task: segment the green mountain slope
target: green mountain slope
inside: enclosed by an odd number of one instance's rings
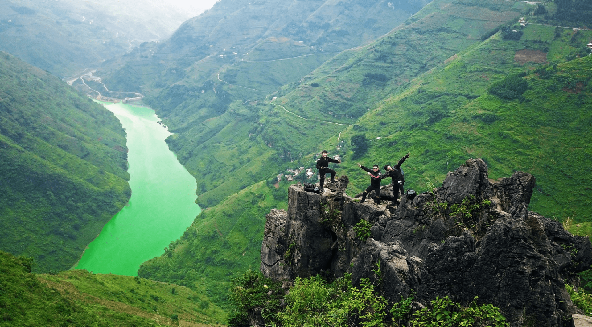
[[[199,204],[206,207],[217,204],[227,196],[255,182],[268,178],[269,172],[277,170],[277,156],[295,156],[294,152],[276,153],[267,149],[273,143],[260,140],[257,120],[268,112],[260,112],[256,102],[285,84],[293,84],[339,51],[363,44],[389,31],[422,6],[426,1],[401,1],[394,6],[385,1],[372,1],[368,3],[354,0],[346,2],[300,2],[295,5],[281,1],[267,1],[250,4],[246,1],[219,2],[208,12],[185,23],[167,42],[143,47],[126,57],[127,64],[103,79],[110,89],[135,90],[147,94],[145,102],[155,109],[160,116],[176,135],[169,143],[174,151],[179,153],[180,161],[198,178]],[[200,156],[203,152],[201,143],[224,148],[207,150],[217,155]],[[246,179],[238,171],[253,172]],[[222,171],[226,171],[229,178],[220,178]],[[206,175],[198,171],[204,169],[211,172]],[[231,166],[222,169],[221,162]],[[258,139],[244,139],[250,135]],[[367,22],[365,28],[357,28]],[[235,162],[230,158],[242,158]]]
[[[175,124],[191,122],[223,111],[228,105],[224,100],[224,94],[229,93],[240,99],[262,97],[284,84],[294,82],[340,51],[368,43],[391,30],[426,4],[427,0],[405,0],[394,3],[383,0],[311,1],[288,2],[275,0],[268,0],[255,2],[244,0],[219,1],[207,12],[184,23],[168,41],[157,44],[144,45],[121,59],[107,62],[98,73],[112,91],[137,91],[147,95],[147,102],[154,107],[177,112],[172,118],[184,113],[184,119],[176,120]],[[211,98],[217,98],[218,102],[212,107]],[[202,90],[213,94],[200,95]],[[197,116],[198,107],[201,114]]]
[[[376,101],[380,101],[385,95],[398,92],[402,89],[407,88],[411,79],[436,67],[455,54],[487,37],[500,26],[516,20],[530,9],[528,5],[519,2],[497,1],[434,1],[394,31],[376,42],[361,49],[340,54],[306,77],[298,87],[298,92],[292,91],[280,100],[288,110],[310,119],[321,120],[352,124],[369,110]]]
[[[228,100],[228,111],[186,126],[168,141],[191,173],[197,176],[201,203],[218,204],[204,212],[167,254],[145,263],[139,271],[143,276],[168,281],[176,281],[175,268],[191,272],[184,281],[189,287],[193,281],[218,280],[225,273],[234,277],[240,265],[217,262],[221,258],[235,258],[245,247],[234,246],[242,243],[227,236],[230,232],[217,233],[214,225],[231,225],[244,219],[243,213],[255,209],[266,212],[273,203],[259,204],[248,192],[259,179],[258,194],[273,194],[276,175],[298,167],[313,168],[316,154],[324,148],[344,159],[335,170],[350,177],[349,195],[353,195],[367,186],[367,178],[355,164],[393,163],[408,151],[412,154],[404,166],[408,188],[424,191],[441,182],[448,171],[471,157],[483,157],[489,165],[491,177],[506,176],[515,170],[523,170],[535,175],[539,183],[530,208],[549,217],[589,221],[591,189],[584,184],[589,178],[590,145],[586,144],[590,132],[590,59],[586,45],[592,38],[590,31],[558,27],[553,15],[558,10],[555,3],[547,3],[544,10],[524,2],[493,1],[434,1],[403,25],[372,44],[340,54],[304,78],[300,84],[289,84],[277,92],[257,101]],[[186,111],[161,111],[175,127],[175,114],[190,113],[192,107],[177,105]],[[263,231],[261,216],[249,217],[254,231]],[[258,267],[258,251],[255,247],[251,263],[243,266]],[[530,24],[519,26],[520,14],[525,14]],[[258,239],[257,233],[245,232],[242,238]],[[279,185],[281,190],[288,183],[284,180]]]
[[[26,255],[35,259],[34,271],[67,270],[77,261],[87,244],[94,239],[104,225],[127,201],[130,195],[126,159],[125,135],[118,120],[107,110],[75,91],[59,80],[46,72],[31,66],[5,53],[0,53],[0,215],[0,249],[19,255]]]
[[[31,261],[0,251],[0,303],[1,313],[0,326],[59,326],[63,325],[74,326],[173,326],[181,324],[191,326],[212,326],[225,319],[224,313],[218,308],[212,305],[206,297],[185,287],[126,276],[106,275],[96,275],[80,270],[65,272],[55,275],[38,275],[30,273]]]
[[[591,116],[590,111],[590,65],[592,61],[590,56],[557,64],[548,63],[546,58],[561,61],[553,49],[575,53],[580,51],[579,47],[570,48],[570,42],[575,38],[586,40],[592,37],[592,31],[557,30],[551,26],[528,25],[521,40],[503,40],[501,32],[479,45],[459,54],[442,70],[421,77],[413,81],[413,87],[403,95],[384,100],[381,105],[357,122],[366,128],[365,136],[372,144],[367,157],[380,162],[393,161],[392,149],[415,154],[415,159],[409,161],[409,167],[405,170],[410,188],[427,189],[421,184],[443,180],[450,167],[457,166],[469,157],[482,157],[489,166],[491,178],[503,177],[517,170],[527,171],[537,177],[537,187],[531,202],[531,209],[544,215],[562,220],[570,217],[576,221],[589,221],[591,189],[582,184],[591,176],[587,169],[592,149],[586,140],[590,137]],[[385,117],[392,117],[385,123]]]
[[[175,101],[194,97],[193,103],[209,99],[208,105],[195,107],[182,102],[173,110],[165,109],[172,107],[166,103],[158,103],[154,106],[164,119],[178,134],[168,142],[172,149],[179,154],[179,159],[197,179],[200,205],[209,206],[217,204],[225,195],[240,190],[246,178],[253,182],[264,180],[282,171],[275,167],[292,168],[290,161],[311,158],[311,152],[320,151],[319,140],[333,139],[331,146],[337,146],[337,138],[347,125],[352,124],[379,100],[406,87],[410,79],[433,68],[468,46],[480,42],[483,35],[518,18],[520,13],[529,9],[521,3],[502,1],[477,2],[435,1],[421,10],[406,23],[370,45],[346,51],[336,56],[302,79],[300,84],[288,84],[278,92],[268,96],[266,101],[252,101],[245,103],[227,86],[212,92],[191,92],[185,87],[177,85],[179,98],[162,92],[160,96]],[[228,175],[223,179],[209,172],[208,167],[219,167],[222,162]],[[220,154],[230,155],[241,160],[225,160],[217,158]],[[253,153],[253,149],[266,149],[268,154]],[[450,20],[457,23],[453,27],[439,28],[441,24],[450,25]],[[434,41],[438,39],[438,48],[433,48]],[[244,170],[251,171],[245,178]]]

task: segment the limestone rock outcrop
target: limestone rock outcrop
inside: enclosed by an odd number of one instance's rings
[[[347,177],[341,177],[331,191],[321,194],[306,192],[298,185],[290,186],[288,211],[273,210],[267,217],[261,255],[261,271],[265,276],[282,281],[288,285],[297,277],[307,277],[319,274],[332,278],[343,276],[346,272],[351,273],[354,284],[362,278],[376,279],[376,268],[380,266],[379,292],[393,303],[414,292],[417,301],[424,304],[438,297],[448,296],[455,301],[468,305],[477,295],[480,303],[491,303],[499,308],[513,326],[531,325],[538,326],[573,326],[572,314],[577,312],[563,286],[578,272],[588,269],[592,263],[592,250],[589,238],[574,236],[564,230],[561,224],[527,210],[536,180],[530,174],[519,172],[498,181],[489,181],[485,161],[472,158],[455,171],[448,174],[441,187],[416,196],[404,195],[399,204],[375,205],[372,200],[362,203],[346,195]],[[369,238],[363,239],[357,234],[365,227],[359,224],[363,219],[367,222]]]

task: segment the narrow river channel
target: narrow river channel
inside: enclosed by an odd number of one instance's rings
[[[137,276],[138,267],[144,262],[162,254],[171,241],[178,239],[199,213],[200,209],[196,202],[196,181],[178,161],[174,153],[170,151],[164,140],[171,134],[159,122],[158,118],[152,109],[122,104],[112,104],[104,103],[105,107],[116,115],[127,134],[128,159],[131,189],[132,193],[129,204],[125,207],[105,225],[98,237],[88,246],[75,269],[84,269],[97,273],[111,273],[120,275]]]

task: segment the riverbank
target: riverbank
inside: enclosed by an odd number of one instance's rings
[[[132,193],[129,203],[107,223],[95,240],[91,242],[75,268],[88,270],[97,273],[110,273],[122,275],[135,276],[140,265],[151,258],[160,256],[171,242],[178,239],[201,211],[196,203],[196,181],[178,161],[175,154],[168,148],[165,139],[171,134],[156,115],[150,108],[119,103],[104,103],[105,107],[116,115],[127,133],[128,161]]]

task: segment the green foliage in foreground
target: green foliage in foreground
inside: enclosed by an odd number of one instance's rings
[[[579,287],[575,287],[566,283],[565,287],[570,295],[572,301],[577,307],[583,311],[585,315],[592,316],[592,267],[591,268],[578,274],[579,276]]]
[[[230,314],[229,321],[229,325],[234,326],[240,326],[249,325],[250,319],[250,314],[253,314],[255,308],[260,308],[260,315],[266,321],[270,322],[278,320],[275,317],[282,307],[281,302],[285,295],[280,283],[264,277],[259,271],[247,270],[243,275],[235,278],[232,282],[232,288],[230,296],[231,301],[234,305]]]
[[[57,275],[38,275],[31,273],[32,259],[13,256],[0,250],[0,326],[164,326],[177,325],[182,322],[192,323],[196,326],[217,325],[216,321],[224,321],[225,315],[220,309],[211,304],[204,295],[185,287],[126,276],[106,275],[95,275],[83,270],[63,272]]]
[[[592,316],[592,294],[587,292],[583,289],[579,289],[579,290],[572,286],[566,283],[565,287],[570,295],[572,302],[588,316]]]
[[[372,224],[366,220],[365,219],[361,219],[354,227],[354,229],[356,232],[357,237],[363,242],[371,236],[371,230]]]
[[[367,279],[362,279],[357,287],[352,284],[351,276],[347,275],[329,284],[319,276],[307,278],[297,278],[288,292],[284,292],[277,283],[257,272],[247,271],[243,276],[234,280],[232,295],[234,310],[230,322],[230,326],[248,326],[254,312],[260,312],[267,325],[278,326],[346,326],[355,325],[367,327],[374,326],[494,326],[498,327],[509,326],[497,307],[490,304],[477,305],[477,297],[466,307],[452,301],[447,297],[435,299],[426,307],[416,311],[412,308],[413,296],[402,298],[400,302],[390,303],[375,292],[373,284]],[[281,307],[282,299],[285,304]]]
[[[409,325],[416,327],[424,326],[445,327],[468,326],[490,326],[501,327],[510,326],[506,321],[505,317],[502,316],[498,308],[490,304],[485,304],[480,306],[476,304],[477,296],[466,308],[452,301],[447,296],[443,298],[437,298],[431,302],[431,306],[422,309],[414,313]]]

